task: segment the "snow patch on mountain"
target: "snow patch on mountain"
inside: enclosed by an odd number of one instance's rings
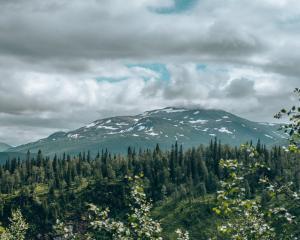
[[[178,109],[170,108],[166,108],[161,111],[163,111],[167,113],[171,113],[182,112],[188,111],[185,109]]]
[[[140,131],[144,130],[146,127],[144,125],[140,125],[142,126],[139,126],[137,130]]]
[[[119,134],[121,132],[111,132],[113,131],[106,133],[106,134],[110,135]]]
[[[152,136],[156,136],[160,134],[150,131],[152,132],[146,132],[146,134]]]
[[[270,126],[274,126],[277,124],[273,123],[262,122],[258,123],[261,125]]]
[[[81,136],[78,134],[68,134],[68,136],[67,134],[68,138],[77,139]]]
[[[225,127],[220,127],[222,128],[218,129],[219,132],[224,133],[232,134],[234,133],[230,131]]]
[[[91,128],[97,125],[97,123],[95,122],[93,122],[85,126],[85,128]]]
[[[267,134],[263,134],[267,137],[273,139],[273,137]]]
[[[128,123],[123,122],[119,123],[116,123],[117,126],[128,126],[130,124]]]
[[[166,108],[153,111],[148,111],[143,114],[143,115],[156,114],[163,112],[168,113],[173,113],[184,112],[188,110],[183,108],[182,109],[180,108],[174,108],[170,107],[172,108]]]
[[[100,129],[113,130],[115,130],[120,129],[115,127],[109,126],[103,126],[101,125],[96,128]]]
[[[196,120],[190,120],[189,122],[192,124],[198,124],[196,123],[204,124],[208,122],[208,120],[205,120],[200,119]]]

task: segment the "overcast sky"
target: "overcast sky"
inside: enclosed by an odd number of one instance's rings
[[[188,106],[223,109],[255,121],[273,121],[273,115],[281,108],[292,104],[291,91],[300,85],[300,0],[126,0],[46,0],[0,0],[0,141],[16,145],[39,139],[59,130],[71,130],[103,117],[141,113],[147,110],[172,106]]]

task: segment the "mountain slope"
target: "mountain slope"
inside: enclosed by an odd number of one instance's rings
[[[2,152],[12,147],[13,146],[11,146],[5,143],[1,142],[0,143],[0,152]]]
[[[224,143],[235,145],[239,145],[247,141],[260,139],[262,143],[269,145],[281,143],[287,139],[285,135],[277,131],[279,125],[253,122],[239,117],[221,110],[214,110],[173,108],[172,107],[150,111],[134,116],[121,116],[103,119],[95,121],[81,128],[68,132],[57,132],[44,139],[31,143],[9,149],[9,151],[18,152],[36,152],[40,149],[46,154],[51,155],[56,154],[67,153],[76,154],[81,151],[85,151],[90,150],[92,154],[96,154],[99,150],[107,148],[113,152],[125,153],[129,145],[138,148],[154,147],[156,143],[160,144],[162,148],[168,147],[177,140],[181,144],[185,147],[196,146],[200,144],[207,144],[209,140],[216,137]]]

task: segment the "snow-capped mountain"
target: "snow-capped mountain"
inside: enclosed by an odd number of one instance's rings
[[[232,145],[239,145],[251,140],[255,142],[259,139],[266,145],[270,145],[282,143],[286,141],[286,135],[278,131],[279,125],[268,123],[260,123],[247,120],[227,112],[220,110],[190,109],[169,107],[163,109],[148,111],[138,115],[132,116],[119,116],[97,120],[85,126],[70,132],[57,132],[44,139],[10,149],[10,151],[25,152],[29,151],[36,152],[40,149],[46,154],[52,155],[55,153],[60,154],[64,152],[74,154],[79,153],[77,152],[90,150],[92,154],[96,154],[99,150],[107,148],[111,151],[123,153],[127,151],[128,145],[137,148],[153,148],[158,142],[162,148],[169,148],[176,140],[185,147],[196,146],[200,144],[208,144],[211,139],[217,137],[222,143],[226,143]]]

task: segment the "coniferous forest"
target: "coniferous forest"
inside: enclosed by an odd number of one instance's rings
[[[161,208],[154,217],[158,218],[172,207],[176,208],[176,203],[183,204],[188,200],[192,205],[197,203],[201,205],[201,211],[199,215],[197,208],[190,211],[182,206],[180,210],[186,215],[186,219],[176,222],[176,215],[169,224],[174,224],[174,228],[181,227],[189,231],[192,239],[208,238],[208,233],[213,232],[216,224],[210,224],[194,233],[198,223],[209,222],[216,217],[211,209],[216,204],[215,196],[220,186],[220,180],[227,176],[228,172],[220,167],[220,160],[236,159],[240,162],[249,163],[249,152],[245,149],[224,145],[215,138],[206,146],[201,145],[191,149],[185,149],[176,141],[168,151],[162,151],[157,144],[155,149],[139,150],[128,148],[127,156],[112,154],[107,150],[100,151],[96,157],[91,157],[89,153],[80,153],[76,156],[62,155],[51,158],[43,156],[41,150],[34,158],[28,151],[26,161],[15,159],[7,160],[0,168],[1,205],[0,213],[2,222],[6,225],[12,210],[20,207],[30,226],[27,235],[28,239],[45,239],[53,237],[53,226],[58,219],[68,222],[81,231],[87,231],[83,219],[87,218],[87,204],[92,203],[102,207],[110,207],[112,216],[121,219],[126,215],[129,187],[126,177],[139,175],[143,172],[143,179],[146,195],[153,200],[154,207]],[[268,149],[259,141],[255,144],[251,142],[249,146],[254,148],[257,153],[257,158],[267,167],[248,176],[244,184],[245,193],[248,198],[262,198],[264,202],[268,202],[268,197],[258,184],[258,178],[265,174],[271,180],[279,180],[281,184],[293,182],[293,190],[298,191],[300,187],[300,170],[299,153],[291,153],[278,146]],[[296,208],[292,210],[296,213],[300,210]]]

